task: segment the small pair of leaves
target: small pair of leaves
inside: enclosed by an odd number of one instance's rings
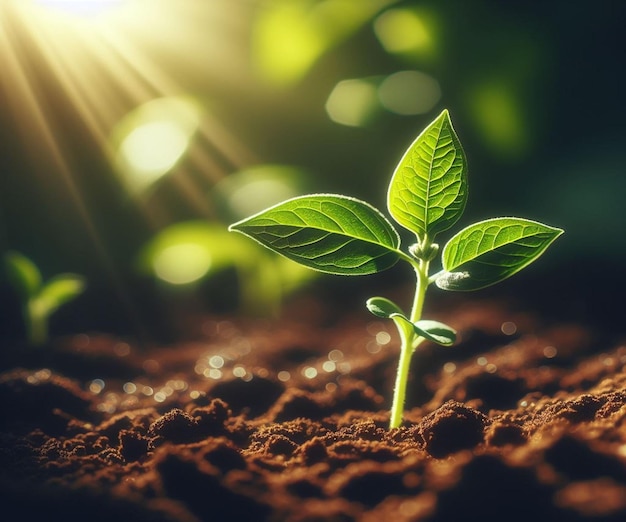
[[[521,218],[504,217],[486,220],[473,224],[456,234],[445,246],[442,253],[443,272],[435,279],[438,287],[445,290],[468,291],[480,289],[497,283],[515,274],[537,259],[557,237],[562,234],[564,230]]]
[[[85,286],[84,277],[70,273],[60,274],[50,279],[44,283],[40,272],[36,265],[25,256],[12,250],[5,255],[5,269],[9,280],[24,303],[31,302],[30,307],[43,315],[48,315],[64,304],[81,294]]]
[[[456,331],[447,325],[438,321],[426,320],[421,320],[414,323],[409,320],[395,303],[388,299],[381,297],[375,297],[368,299],[366,304],[367,308],[373,315],[383,318],[389,318],[393,320],[397,323],[402,323],[402,326],[411,328],[417,335],[436,343],[445,346],[451,346],[456,340]]]

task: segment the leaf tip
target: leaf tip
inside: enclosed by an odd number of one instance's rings
[[[390,318],[394,314],[402,314],[402,310],[395,303],[388,299],[381,297],[371,297],[366,302],[366,306],[369,311],[374,315],[378,317],[385,318]]]

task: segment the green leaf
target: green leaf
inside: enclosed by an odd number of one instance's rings
[[[85,281],[83,277],[75,274],[60,274],[50,279],[42,288],[36,298],[39,307],[48,314],[52,313],[61,306],[70,301],[82,293],[85,287]]]
[[[5,255],[5,265],[7,276],[9,280],[20,295],[21,299],[25,301],[32,297],[39,291],[42,282],[42,278],[39,270],[33,262],[25,256],[12,250]]]
[[[423,337],[443,346],[451,346],[456,340],[456,331],[447,325],[438,321],[428,320],[421,320],[414,323],[414,328],[417,333]]]
[[[436,285],[445,290],[469,291],[486,287],[501,281],[516,273],[539,257],[556,238],[563,233],[563,230],[526,219],[505,217],[492,219],[476,223],[464,229],[454,236],[445,246],[442,255],[444,273],[436,279]]]
[[[437,321],[427,320],[422,320],[412,323],[407,317],[400,313],[392,313],[389,317],[399,326],[403,328],[410,328],[418,335],[428,340],[444,346],[451,346],[456,340],[456,331],[443,323]]]
[[[397,262],[401,254],[398,250],[400,239],[394,228],[380,212],[370,205],[356,199],[338,195],[316,194],[288,200],[230,226],[229,230],[241,232],[274,251],[307,267],[330,274],[349,275],[363,275],[376,273],[389,268]]]
[[[389,318],[393,314],[403,314],[403,313],[399,306],[390,300],[386,298],[380,297],[373,297],[367,300],[366,305],[369,311],[374,315],[378,317],[385,318]]]
[[[463,212],[467,198],[467,167],[465,155],[451,122],[448,111],[444,110],[418,137],[406,151],[395,171],[389,187],[388,198],[388,209],[396,221],[414,233],[420,238],[427,236],[433,239],[435,235],[448,229],[455,224]]]

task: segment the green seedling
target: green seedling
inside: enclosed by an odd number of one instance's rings
[[[399,333],[401,348],[390,419],[390,429],[401,426],[411,358],[417,347],[426,340],[448,347],[456,341],[456,331],[446,324],[422,318],[426,291],[431,284],[448,291],[472,291],[495,284],[513,275],[538,258],[564,230],[526,219],[511,217],[500,217],[474,223],[455,234],[441,250],[436,240],[439,234],[448,230],[458,221],[464,211],[468,192],[466,157],[445,109],[414,141],[403,156],[393,175],[388,190],[387,207],[394,220],[415,235],[416,241],[405,250],[400,250],[400,236],[388,219],[368,203],[343,195],[317,194],[290,199],[232,225],[229,230],[241,232],[274,251],[315,270],[337,275],[368,275],[388,269],[401,260],[411,264],[416,276],[416,288],[410,313],[406,313],[396,304],[384,297],[372,297],[367,302],[368,311],[379,317],[392,319]],[[441,254],[441,269],[431,274],[431,263]]]
[[[42,345],[48,340],[48,326],[49,318],[59,307],[75,298],[83,292],[85,286],[84,277],[68,273],[57,275],[44,283],[40,271],[32,261],[18,252],[10,252],[5,255],[5,265],[7,276],[22,301],[22,312],[26,328],[28,342],[33,345]]]

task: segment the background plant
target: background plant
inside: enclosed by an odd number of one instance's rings
[[[409,313],[405,313],[399,306],[386,298],[374,297],[368,300],[367,307],[376,316],[393,319],[400,335],[401,349],[389,428],[399,427],[402,420],[411,356],[425,339],[447,347],[456,341],[456,332],[449,326],[436,321],[422,319],[426,290],[432,284],[449,291],[469,291],[486,287],[508,278],[538,258],[563,230],[523,218],[501,217],[477,222],[461,230],[448,241],[441,251],[441,270],[431,274],[430,266],[441,250],[435,237],[451,228],[463,214],[467,198],[467,164],[465,154],[445,109],[411,144],[394,172],[388,191],[387,207],[394,220],[415,235],[416,240],[406,251],[400,250],[400,235],[384,215],[366,202],[340,195],[317,194],[290,199],[232,225],[230,229],[244,234],[286,257],[315,270],[337,275],[366,275],[386,270],[402,259],[413,267],[416,277],[414,300]]]
[[[48,339],[49,317],[64,304],[74,299],[84,291],[85,283],[83,276],[70,273],[59,274],[44,282],[41,273],[35,264],[23,254],[13,251],[5,254],[5,265],[8,279],[16,291],[22,303],[22,310],[28,342],[34,345],[44,344]]]

